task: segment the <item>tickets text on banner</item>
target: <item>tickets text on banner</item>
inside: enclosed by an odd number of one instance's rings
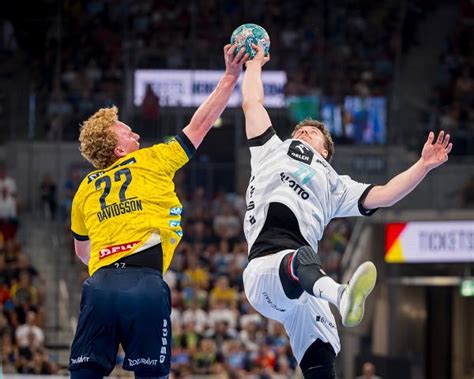
[[[418,222],[414,221],[405,223],[391,223],[386,225],[386,238],[385,261],[391,263],[401,263],[405,262],[409,263],[450,262],[474,262],[474,221],[446,221]]]

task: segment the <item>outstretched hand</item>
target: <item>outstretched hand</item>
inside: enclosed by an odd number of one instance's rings
[[[249,55],[245,53],[245,49],[241,49],[234,57],[234,53],[237,46],[229,44],[224,46],[224,56],[226,68],[226,74],[233,76],[237,79],[239,76],[243,65],[248,59]]]
[[[450,135],[441,130],[435,142],[433,142],[435,138],[434,132],[430,132],[428,136],[427,140],[424,145],[421,155],[421,159],[425,165],[428,171],[433,169],[439,166],[448,160],[448,156],[452,149],[453,144],[449,142]]]
[[[254,44],[252,44],[253,49],[257,51],[257,52],[253,59],[247,61],[247,63],[253,62],[257,62],[258,63],[262,66],[269,61],[270,61],[270,55],[269,53],[266,57],[264,54],[264,48],[261,46]]]

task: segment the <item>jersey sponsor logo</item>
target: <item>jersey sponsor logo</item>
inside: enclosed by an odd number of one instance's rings
[[[285,312],[286,310],[282,308],[280,308],[274,304],[269,295],[266,291],[262,293],[268,305],[272,308],[280,312]]]
[[[292,141],[290,145],[288,150],[287,155],[294,159],[307,164],[310,164],[312,160],[314,155],[313,151],[303,143],[298,141]]]
[[[180,237],[184,236],[183,235],[183,231],[181,230],[176,230],[175,233]]]
[[[305,164],[299,163],[298,164],[298,170],[294,172],[293,173],[292,175],[299,180],[302,185],[306,185],[307,183],[311,181],[316,174],[316,170],[315,170],[310,166]]]
[[[169,224],[172,227],[176,227],[180,226],[180,221],[178,220],[171,220],[170,219]]]
[[[98,212],[97,211],[97,216],[100,222],[123,214],[135,212],[143,210],[142,201],[136,198],[128,199],[117,204],[117,203],[112,204],[105,207]]]
[[[168,341],[167,337],[169,336],[168,323],[167,319],[163,319],[162,330],[162,346],[160,352],[160,363],[164,363],[165,360],[167,355],[167,349]]]
[[[76,358],[71,358],[71,364],[77,364],[87,362],[90,360],[90,357],[80,355],[82,356],[80,356]]]
[[[109,246],[100,250],[99,255],[99,260],[103,259],[109,256],[119,253],[127,252],[133,249],[137,244],[141,242],[142,241],[132,241],[134,242],[129,242],[124,244],[116,245]]]
[[[90,183],[92,181],[105,174],[105,171],[99,171],[101,172],[96,172],[92,174],[91,173],[88,177],[88,183]]]
[[[88,184],[99,177],[105,174],[107,172],[105,171],[98,171],[100,172],[95,172],[89,175],[88,176]],[[108,171],[115,169],[115,168],[130,164],[132,164],[136,163],[136,159],[134,158],[130,158],[119,164],[110,168]]]
[[[139,358],[135,359],[128,359],[128,363],[130,367],[136,366],[139,365],[146,365],[150,366],[150,365],[154,366],[157,365],[158,361],[157,359],[145,358]]]
[[[173,207],[171,208],[170,209],[170,215],[181,215],[183,210],[183,208],[181,207]]]
[[[335,324],[325,318],[325,317],[319,315],[317,316],[316,317],[316,322],[318,322],[322,323],[327,326],[331,328],[336,328]]]
[[[306,200],[309,198],[309,194],[296,180],[292,179],[292,177],[287,174],[282,172],[281,174],[280,172],[280,177],[282,182],[287,184],[294,192],[304,200]]]

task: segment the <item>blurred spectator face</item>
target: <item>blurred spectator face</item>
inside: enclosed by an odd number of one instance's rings
[[[40,352],[35,352],[33,356],[33,364],[38,367],[42,367],[41,366],[43,362],[43,358]]]
[[[23,288],[28,287],[29,287],[30,283],[30,278],[29,274],[25,271],[22,271],[19,277],[19,286]]]
[[[216,350],[215,343],[213,340],[209,339],[202,339],[200,343],[201,347],[200,350],[205,353],[212,353]]]
[[[31,325],[31,326],[36,325],[36,313],[32,311],[29,311],[27,314],[26,324]]]
[[[17,262],[17,267],[20,269],[28,269],[30,265],[28,257],[25,254],[21,253],[18,255]]]
[[[117,138],[117,145],[114,151],[116,156],[121,157],[125,156],[128,154],[138,150],[140,146],[139,142],[140,136],[132,131],[131,128],[122,122],[119,121],[114,127],[113,130]]]
[[[370,378],[375,375],[375,367],[372,363],[368,362],[364,363],[362,370],[364,377],[369,378]]]
[[[205,222],[196,222],[194,225],[194,229],[195,237],[202,238],[205,236],[206,232],[206,227],[204,223]]]
[[[218,287],[223,290],[228,289],[229,287],[229,282],[227,278],[228,277],[220,276],[216,284],[216,287]]]

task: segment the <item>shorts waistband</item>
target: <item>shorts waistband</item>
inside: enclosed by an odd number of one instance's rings
[[[122,258],[102,268],[116,268],[137,267],[150,268],[158,271],[162,276],[163,270],[163,254],[162,247],[161,243],[141,251],[128,256]]]

